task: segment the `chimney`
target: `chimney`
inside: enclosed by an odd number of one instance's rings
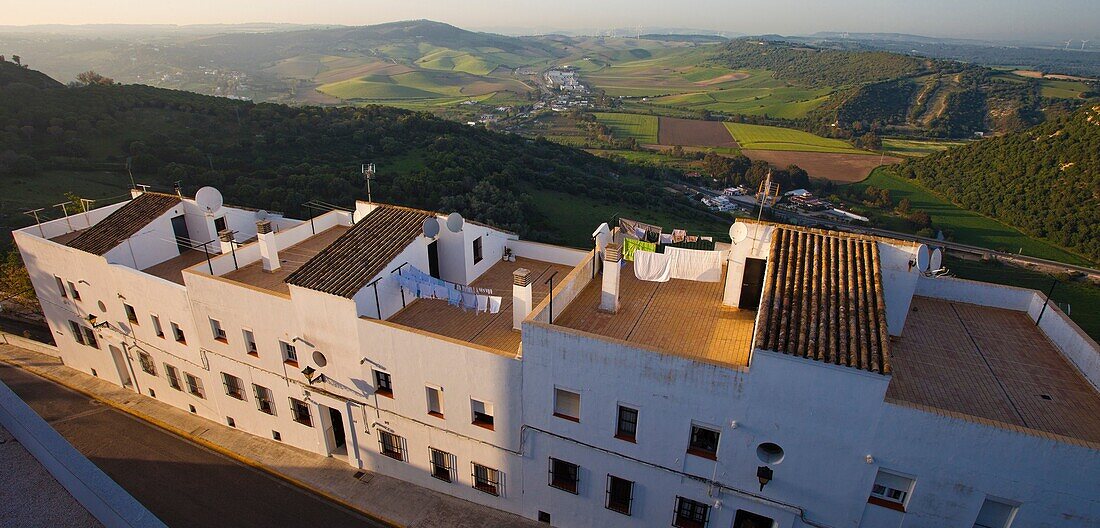
[[[530,271],[524,268],[518,268],[513,273],[513,328],[517,330],[521,329],[522,323],[530,313],[533,307],[532,304],[533,298]]]
[[[275,271],[281,267],[275,235],[272,231],[271,222],[267,220],[256,222],[257,232],[262,262],[262,267],[264,271]]]
[[[599,310],[608,313],[616,313],[620,307],[619,297],[622,250],[621,244],[615,243],[609,243],[605,248],[601,296]]]
[[[220,244],[220,249],[222,254],[226,254],[231,252],[232,248],[233,238],[233,232],[227,229],[218,233]]]

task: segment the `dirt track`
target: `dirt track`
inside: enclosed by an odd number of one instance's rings
[[[839,183],[851,183],[860,181],[866,178],[874,168],[882,164],[892,164],[902,161],[898,158],[886,156],[853,154],[798,152],[755,150],[743,150],[744,155],[754,160],[763,160],[777,167],[785,167],[792,164],[797,165],[807,171],[811,177],[827,179]]]
[[[737,147],[738,145],[726,127],[720,122],[664,117],[660,117],[658,128],[658,142],[662,145],[700,146],[711,147]]]

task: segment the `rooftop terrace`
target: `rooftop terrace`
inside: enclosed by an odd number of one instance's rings
[[[521,342],[521,332],[513,329],[512,310],[512,299],[513,273],[516,269],[525,268],[531,271],[533,302],[535,306],[547,296],[549,288],[545,281],[555,272],[559,272],[555,280],[560,281],[572,268],[568,266],[550,263],[517,256],[515,262],[498,262],[480,276],[470,286],[493,289],[494,295],[503,297],[500,312],[496,314],[480,313],[448,305],[446,301],[430,299],[417,299],[389,318],[390,322],[418,329],[486,347],[508,356],[516,356]]]
[[[350,226],[337,225],[312,236],[299,243],[289,247],[279,249],[280,268],[271,272],[263,270],[262,261],[256,261],[224,275],[223,278],[258,288],[285,295],[289,295],[289,287],[284,281],[292,273],[297,270],[313,257],[329,246],[338,238],[350,229]]]
[[[887,399],[913,403],[1092,442],[1100,442],[1100,394],[1074,365],[1070,364],[1026,314],[1021,312],[917,296],[913,300],[903,335],[894,342],[891,353],[893,376],[887,392]]]
[[[599,311],[601,284],[600,276],[593,279],[561,314],[553,321],[555,325],[625,341],[689,359],[738,368],[748,366],[754,321],[757,312],[727,307],[722,304],[722,282],[702,282],[673,279],[664,283],[641,281],[634,276],[633,263],[627,262],[621,273],[620,291],[621,307],[617,313],[612,314]]]

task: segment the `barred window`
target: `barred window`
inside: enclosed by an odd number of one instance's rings
[[[379,431],[380,452],[384,455],[388,456],[396,460],[406,461],[405,452],[405,439],[397,435],[384,431]]]
[[[290,403],[294,421],[304,425],[312,427],[312,421],[309,407],[305,402],[290,397]]]
[[[676,514],[673,526],[680,528],[705,528],[709,519],[709,505],[682,497],[677,497]]]
[[[139,352],[138,354],[141,367],[143,371],[151,375],[156,376],[157,374],[154,362],[152,358],[148,353],[144,352]]]
[[[205,398],[202,382],[200,379],[189,373],[184,373],[188,389],[190,393],[200,398]]]
[[[502,495],[503,487],[503,474],[497,470],[476,463],[472,463],[473,471],[472,475],[474,488],[489,494],[497,496]]]
[[[574,494],[578,494],[579,474],[579,467],[578,465],[551,457],[549,460],[549,486]]]
[[[636,441],[638,417],[638,410],[620,405],[618,408],[616,429],[616,433],[615,437],[619,439],[632,442]]]
[[[609,474],[607,477],[606,502],[605,507],[610,510],[626,515],[631,515],[631,507],[632,503],[634,482]]]
[[[166,363],[164,365],[166,373],[169,383],[170,387],[176,390],[182,391],[182,387],[179,376],[179,372],[177,368]]]
[[[271,391],[265,387],[253,384],[254,394],[258,410],[267,414],[272,415],[276,414]]]
[[[454,455],[437,449],[429,447],[431,470],[432,476],[446,482],[453,482],[456,478],[455,469],[456,464]]]
[[[245,395],[243,389],[243,383],[241,379],[235,376],[223,372],[222,374],[224,387],[227,395],[240,400],[245,400]]]

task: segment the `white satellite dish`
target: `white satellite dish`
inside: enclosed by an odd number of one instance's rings
[[[424,237],[431,239],[436,237],[440,231],[440,225],[438,219],[433,216],[427,218],[424,220],[422,229]]]
[[[223,204],[223,198],[220,192],[212,187],[208,186],[200,188],[196,193],[195,198],[196,204],[208,215],[214,214],[220,210]]]
[[[447,228],[453,233],[457,233],[461,231],[464,224],[464,220],[460,214],[456,212],[449,215],[446,221]]]
[[[731,240],[736,244],[745,240],[748,235],[748,229],[747,225],[741,222],[736,222],[731,227],[729,233]]]
[[[919,272],[923,273],[929,271],[929,267],[931,255],[929,247],[922,243],[918,248],[917,253],[917,267]]]
[[[930,271],[938,270],[942,268],[942,261],[943,253],[940,248],[935,248],[937,249],[932,250],[930,258]]]
[[[268,219],[269,215],[269,213],[265,210],[262,210],[262,209],[255,212],[255,217],[257,221],[263,221]]]

